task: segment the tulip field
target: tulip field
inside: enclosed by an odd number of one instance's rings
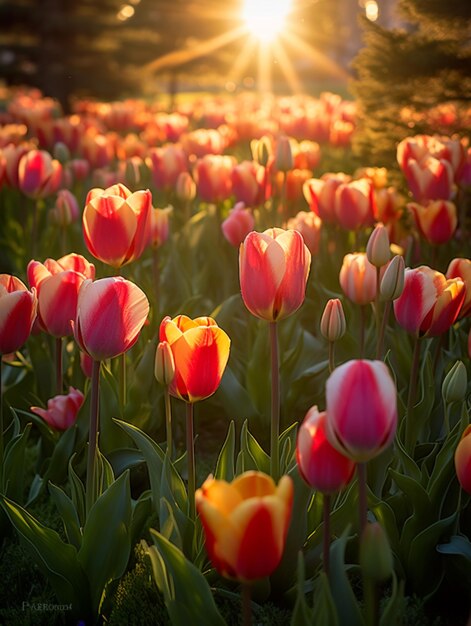
[[[80,625],[264,626],[463,626],[471,624],[471,422],[470,418],[471,294],[471,149],[465,136],[414,134],[398,141],[395,166],[360,164],[351,149],[357,128],[356,103],[326,92],[317,97],[193,96],[169,112],[160,101],[128,100],[110,103],[76,100],[73,115],[63,115],[58,104],[33,89],[3,91],[0,131],[0,625]]]

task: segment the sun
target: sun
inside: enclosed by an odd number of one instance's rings
[[[261,42],[273,42],[285,26],[286,20],[291,10],[291,4],[292,0],[244,0],[243,12],[242,16],[246,26],[250,33]]]

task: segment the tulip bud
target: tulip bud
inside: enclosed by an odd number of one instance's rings
[[[254,153],[254,158],[258,163],[264,167],[266,167],[268,163],[271,153],[271,146],[270,139],[264,135],[257,141],[256,141]]]
[[[288,137],[283,135],[279,137],[277,143],[276,147],[275,160],[275,166],[277,171],[283,172],[287,172],[293,169],[294,163],[290,141]]]
[[[188,202],[193,200],[196,196],[196,186],[195,182],[189,173],[185,171],[180,173],[177,179],[176,184],[176,195],[179,200]]]
[[[82,392],[72,387],[69,387],[69,393],[65,395],[58,395],[48,400],[46,409],[38,407],[31,407],[31,411],[43,418],[48,425],[55,429],[64,431],[74,424],[77,418],[77,415],[84,401],[84,396]]]
[[[66,164],[65,163],[70,160],[70,151],[66,144],[62,142],[57,142],[53,148],[53,154],[54,158],[62,164]]]
[[[467,389],[467,373],[466,368],[462,361],[458,360],[454,364],[443,380],[442,389],[442,395],[445,403],[448,404],[455,402],[462,401],[465,397]]]
[[[387,581],[392,576],[393,570],[393,560],[390,545],[386,533],[380,524],[376,522],[366,525],[361,539],[360,550],[360,564],[364,578],[380,583]]]
[[[334,342],[342,338],[346,330],[346,322],[343,307],[341,301],[338,299],[330,299],[326,304],[321,320],[320,329],[323,336],[329,341]]]
[[[395,255],[387,267],[382,278],[380,285],[380,295],[382,301],[392,301],[400,297],[404,288],[404,281],[405,265],[404,258],[399,255]]]
[[[76,197],[67,189],[62,189],[58,191],[55,206],[50,209],[50,215],[52,220],[61,226],[67,226],[79,219],[79,206]]]
[[[377,224],[370,236],[367,244],[366,251],[367,257],[370,263],[376,267],[379,268],[387,264],[390,259],[390,245],[388,233],[386,227],[382,224]]]
[[[166,386],[170,385],[174,378],[175,374],[175,362],[171,348],[168,342],[162,341],[157,346],[155,361],[155,376],[158,382],[163,385]]]
[[[142,168],[144,164],[140,157],[132,157],[125,162],[125,169],[124,176],[126,185],[132,188],[138,187],[141,183],[142,179]]]

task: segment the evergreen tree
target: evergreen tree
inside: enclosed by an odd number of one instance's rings
[[[440,133],[449,135],[455,132],[466,134],[469,130],[469,118],[459,112],[469,108],[471,97],[471,41],[469,36],[471,23],[471,1],[465,0],[400,0],[399,7],[401,14],[409,23],[408,29],[387,29],[366,19],[362,20],[365,46],[359,53],[354,63],[358,75],[351,88],[358,101],[359,109],[359,128],[354,147],[355,151],[365,164],[392,166],[396,164],[396,144],[405,137],[421,133],[431,134]],[[429,115],[427,111],[442,104],[441,114],[435,108],[435,115]]]

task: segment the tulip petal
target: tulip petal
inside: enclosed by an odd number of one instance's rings
[[[238,491],[243,499],[246,499],[252,497],[261,497],[275,494],[276,486],[273,480],[270,476],[257,472],[253,471],[251,472],[246,472],[242,475],[238,477],[231,483],[232,487]]]
[[[196,504],[205,533],[205,546],[207,551],[214,566],[221,574],[235,578],[237,574],[235,569],[240,539],[240,533],[238,528],[233,526],[229,518],[220,511],[209,501],[199,494],[200,490],[196,491]]]
[[[8,354],[17,350],[25,343],[29,336],[36,314],[36,310],[37,302],[35,294],[27,290],[23,290],[16,291],[0,296],[0,354]]]
[[[45,328],[48,333],[56,337],[61,337],[73,334],[70,321],[75,319],[77,309],[78,293],[81,286],[84,280],[84,276],[72,270],[68,270],[52,275],[41,283],[38,300],[39,306],[39,313],[41,325]]]

